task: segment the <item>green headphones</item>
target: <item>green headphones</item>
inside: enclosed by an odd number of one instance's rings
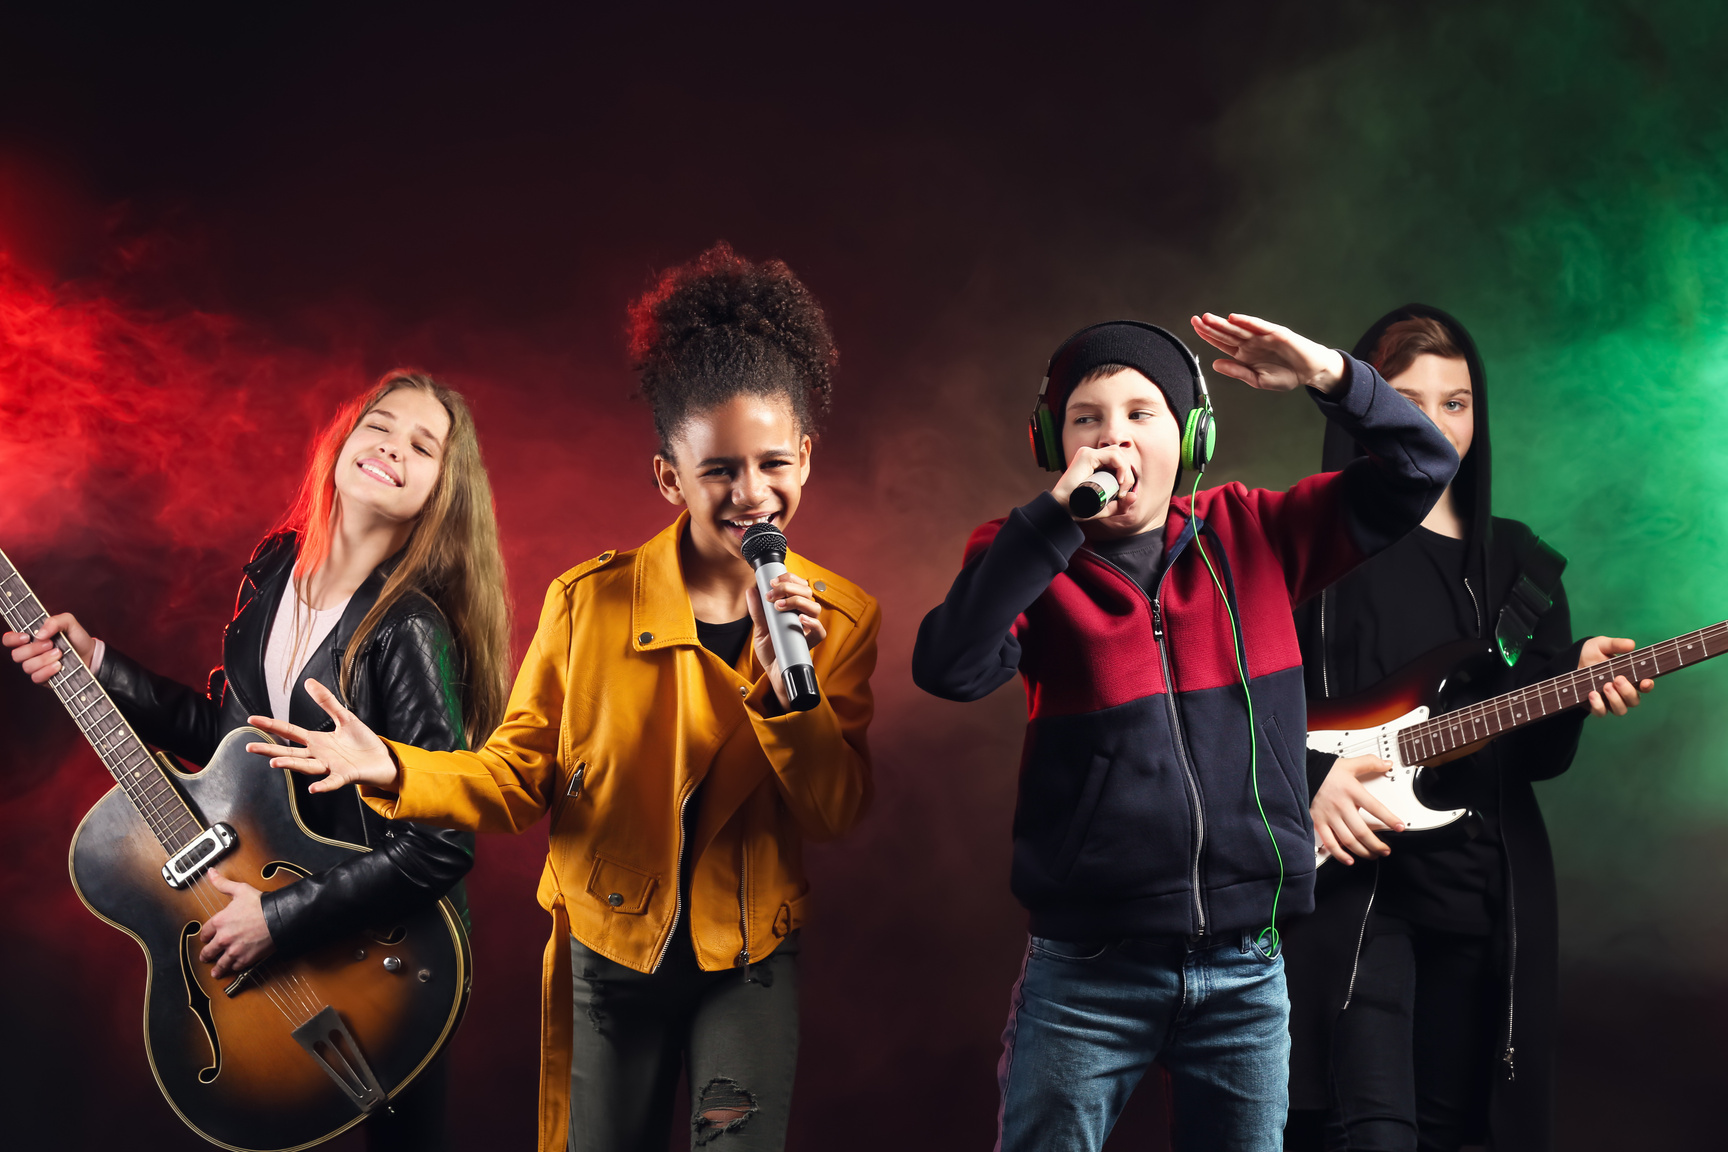
[[[1195,402],[1185,420],[1181,436],[1180,459],[1182,467],[1202,473],[1215,454],[1216,425],[1207,387],[1198,359],[1182,341],[1159,326],[1132,321],[1118,321],[1155,333],[1179,349],[1190,370],[1195,393]],[[1056,358],[1076,337],[1070,336],[1052,357],[1040,387],[1035,408],[1029,420],[1029,437],[1037,464],[1046,471],[1061,472],[1067,468],[1061,442],[1061,421],[1050,407],[1047,395],[1050,368],[1054,365]]]

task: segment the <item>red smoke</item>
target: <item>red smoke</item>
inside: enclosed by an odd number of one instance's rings
[[[215,662],[243,561],[289,500],[315,428],[385,369],[404,363],[425,367],[469,396],[494,486],[523,650],[547,581],[587,556],[643,542],[675,515],[648,482],[654,432],[625,367],[620,329],[631,284],[617,288],[615,318],[598,335],[556,327],[525,332],[451,316],[392,326],[351,307],[285,327],[179,306],[146,306],[131,289],[170,248],[156,239],[91,259],[86,237],[76,278],[54,277],[70,242],[25,258],[0,249],[0,543],[52,611],[73,610],[94,633],[164,673],[198,685]],[[1023,917],[1007,892],[1008,834],[1024,701],[1017,687],[973,707],[944,704],[914,691],[906,669],[917,621],[948,585],[968,528],[1023,498],[1024,468],[1005,455],[1003,476],[956,473],[940,426],[872,412],[869,379],[846,377],[793,534],[799,550],[852,577],[882,600],[884,616],[871,743],[879,788],[875,810],[847,840],[808,851],[816,914],[804,948],[804,1030],[792,1148],[867,1149],[917,1128],[916,1147],[947,1147],[988,1141],[995,1110],[993,1073],[1003,1012],[1024,942]],[[138,1028],[144,964],[134,943],[83,910],[66,878],[65,853],[78,819],[107,786],[107,775],[50,696],[0,666],[0,901],[10,928],[1,938],[0,1015],[33,1050],[13,1085],[23,1099],[54,1102],[6,1131],[20,1146],[107,1147],[124,1122],[131,1147],[184,1147],[189,1138],[150,1080]],[[536,1092],[539,965],[549,921],[532,899],[544,851],[544,825],[519,838],[484,837],[468,888],[475,918],[476,986],[468,1017],[451,1050],[457,1146],[529,1147]]]
[[[97,282],[53,283],[0,250],[0,543],[51,610],[73,610],[94,633],[188,683],[199,684],[215,662],[242,561],[290,498],[313,430],[370,378],[357,353],[311,353],[278,343],[230,318],[186,310],[153,313],[118,301]],[[158,1097],[144,1057],[139,1022],[145,966],[135,944],[82,909],[67,879],[65,855],[77,821],[109,784],[107,774],[52,697],[0,667],[0,896],[6,909],[4,1013],[11,1035],[34,1051],[18,1075],[42,1078],[37,1099],[69,1104],[64,1073],[73,1067],[103,1087],[105,1108],[46,1111],[42,1139],[19,1146],[103,1147],[116,1135],[122,1114],[136,1147],[181,1147],[190,1138]],[[533,835],[488,848],[473,882],[482,929],[475,946],[485,981],[473,1000],[485,1023],[465,1031],[457,1065],[495,1101],[502,1132],[527,1131],[532,1121],[537,958],[544,930],[531,896],[542,846]]]

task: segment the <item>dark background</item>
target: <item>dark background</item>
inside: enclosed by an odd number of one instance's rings
[[[1597,187],[1579,152],[1649,138],[1640,119],[1589,110],[1607,65],[1645,78],[1612,96],[1614,109],[1693,107],[1716,91],[1687,64],[1721,32],[1601,3],[1510,21],[1479,7],[1211,6],[724,8],[231,7],[115,12],[72,5],[0,18],[0,542],[53,609],[74,609],[98,636],[192,682],[214,662],[242,560],[290,496],[315,425],[392,364],[424,365],[472,398],[498,498],[522,649],[545,583],[584,557],[641,542],[672,517],[647,478],[654,440],[623,355],[624,304],[659,270],[724,237],[748,257],[783,257],[826,304],[843,353],[837,401],[793,535],[800,549],[856,579],[883,602],[874,812],[850,838],[809,852],[818,910],[806,944],[805,1019],[793,1148],[983,1147],[993,1134],[998,1036],[1025,935],[1007,885],[1008,829],[1024,704],[1016,686],[967,708],[921,696],[906,674],[916,621],[943,593],[968,530],[1039,490],[1021,429],[1047,352],[1081,323],[1122,314],[1178,326],[1196,309],[1255,311],[1346,347],[1379,312],[1420,294],[1486,323],[1489,367],[1521,350],[1495,310],[1521,261],[1547,286],[1572,234],[1539,230]],[[81,908],[64,875],[65,844],[106,779],[64,715],[15,676],[0,676],[1,1134],[11,1147],[195,1147],[150,1082],[139,1037],[139,952]],[[1569,776],[1559,845],[1568,946],[1558,1147],[1609,1148],[1705,1139],[1725,1062],[1709,1037],[1728,1020],[1717,964],[1724,880],[1720,786],[1665,859],[1613,857],[1655,877],[1642,887],[1590,863],[1617,828],[1603,768]],[[462,1147],[529,1147],[534,1134],[538,977],[547,921],[532,899],[545,837],[483,840],[473,880],[477,988],[454,1055],[453,1119]],[[1224,450],[1208,480],[1287,485],[1318,462],[1319,420],[1303,398],[1248,395],[1218,387]],[[1591,631],[1668,626],[1589,592],[1578,545],[1603,527],[1584,497],[1556,506],[1533,469],[1524,505],[1571,525],[1573,604],[1605,607]],[[1584,302],[1532,292],[1522,334],[1554,344]],[[1163,1147],[1155,1083],[1119,1127],[1111,1147]],[[1520,431],[1550,404],[1536,373],[1528,404],[1497,402]],[[1669,829],[1678,798],[1643,809],[1640,838]],[[1523,220],[1536,240],[1510,249],[1500,219]],[[1721,275],[1693,292],[1714,325]],[[1719,172],[1677,145],[1682,177]],[[1707,231],[1721,220],[1685,200],[1678,213]],[[1702,774],[1720,755],[1675,743]],[[1527,148],[1507,124],[1554,142],[1551,152]],[[1592,428],[1618,428],[1625,414],[1591,410]],[[1663,867],[1691,877],[1678,897]]]

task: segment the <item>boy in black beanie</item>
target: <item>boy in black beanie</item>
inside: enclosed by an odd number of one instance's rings
[[[1187,497],[1174,496],[1183,467],[1203,468],[1210,451],[1210,409],[1197,361],[1177,337],[1150,325],[1119,321],[1083,329],[1053,355],[1033,432],[1042,464],[1063,473],[1048,493],[975,531],[949,596],[923,620],[914,655],[914,681],[949,700],[977,700],[1019,674],[1026,678],[1030,713],[1014,824],[1013,891],[1030,913],[1031,939],[1003,1038],[998,1149],[1098,1149],[1151,1061],[1170,1070],[1177,1149],[1278,1150],[1286,1111],[1288,1009],[1273,917],[1312,907],[1313,835],[1306,807],[1304,682],[1290,609],[1417,525],[1449,482],[1459,460],[1439,430],[1366,364],[1251,316],[1191,318],[1198,334],[1227,354],[1213,369],[1273,392],[1307,385],[1318,407],[1371,453],[1339,473],[1309,478],[1285,493],[1228,485]],[[1100,471],[1105,507],[1082,520],[1069,499]]]

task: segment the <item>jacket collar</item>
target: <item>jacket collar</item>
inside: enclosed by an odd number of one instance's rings
[[[637,652],[679,645],[699,645],[693,612],[683,578],[679,550],[681,537],[689,520],[688,510],[680,513],[676,520],[639,549],[635,561],[632,606],[632,643]]]

